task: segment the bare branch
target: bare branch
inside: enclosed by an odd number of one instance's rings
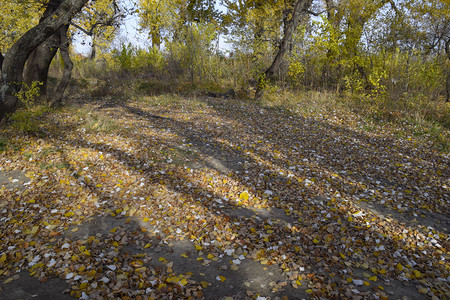
[[[116,19],[122,18],[125,16],[122,14],[118,14],[109,19],[105,21],[100,21],[93,24],[89,30],[83,28],[75,23],[71,22],[70,24],[84,33],[89,36],[92,36],[94,33],[95,28],[98,26],[113,26]]]
[[[329,10],[325,10],[320,12],[316,12],[309,10],[305,10],[303,11],[314,16],[318,17],[324,13],[325,13]]]

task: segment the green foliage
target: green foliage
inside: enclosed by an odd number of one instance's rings
[[[38,23],[39,13],[43,7],[40,1],[34,0],[28,1],[2,1],[0,8],[0,52],[5,53],[25,32]]]
[[[21,103],[25,105],[28,111],[29,110],[34,106],[34,105],[37,98],[39,97],[40,87],[43,83],[37,81],[33,81],[30,86],[25,83],[22,83],[22,89],[18,92],[15,95]]]
[[[299,84],[305,71],[306,70],[304,65],[299,61],[294,61],[289,65],[288,74],[291,78],[292,78],[293,82],[292,84],[295,86]]]
[[[119,50],[113,50],[113,59],[114,61],[118,66],[121,70],[130,71],[131,71],[132,67],[132,58],[136,51],[136,48],[129,43],[128,45],[122,44],[121,49]]]
[[[13,121],[12,126],[14,128],[17,130],[28,133],[34,133],[39,131],[39,122],[41,117],[51,109],[46,106],[42,105],[38,106],[36,104],[36,100],[39,96],[39,86],[43,84],[41,82],[33,81],[31,85],[27,85],[26,83],[22,83],[22,90],[15,94],[15,95],[21,103],[25,105],[25,109],[20,109],[15,112],[11,115],[10,120]]]
[[[119,129],[118,123],[114,120],[103,114],[93,111],[85,109],[79,109],[76,113],[83,123],[83,128],[87,131],[92,133],[99,132],[106,132],[108,133],[113,132]]]
[[[36,106],[27,109],[20,109],[11,115],[10,119],[13,123],[12,122],[12,127],[17,130],[23,132],[31,134],[34,133],[39,132],[40,128],[39,126],[41,122],[43,116],[47,113],[52,111],[52,109],[44,105]]]
[[[2,136],[0,136],[0,152],[1,152],[5,151],[8,143],[8,139],[6,137]]]

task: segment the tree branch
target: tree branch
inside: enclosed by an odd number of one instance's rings
[[[84,33],[89,36],[92,36],[94,33],[95,28],[98,26],[113,26],[115,20],[125,16],[122,14],[118,14],[109,19],[105,21],[100,21],[93,24],[89,30],[83,28],[75,23],[71,22],[70,23],[70,24]]]
[[[318,17],[324,13],[328,11],[329,10],[325,10],[320,12],[316,12],[309,10],[304,10],[303,12],[310,14],[314,16]],[[331,8],[335,8],[337,7],[333,7]]]

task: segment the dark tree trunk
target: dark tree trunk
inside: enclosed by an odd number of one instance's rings
[[[284,55],[287,51],[292,40],[292,37],[299,23],[301,17],[310,7],[312,3],[312,0],[299,0],[296,1],[292,10],[291,18],[286,19],[284,29],[284,34],[277,53],[271,65],[263,74],[259,79],[257,89],[255,95],[255,99],[258,100],[263,96],[264,92],[265,81],[273,76],[279,68],[283,60]]]
[[[73,64],[70,58],[69,52],[68,25],[64,25],[66,26],[61,27],[60,31],[59,31],[61,43],[60,48],[60,53],[62,57],[64,63],[64,67],[63,74],[61,80],[54,93],[50,102],[50,106],[55,106],[61,104],[63,95],[70,81],[73,67]]]
[[[56,54],[61,42],[59,32],[56,32],[43,43],[34,50],[28,58],[25,67],[23,77],[24,77],[24,81],[29,87],[34,80],[43,83],[39,87],[39,96],[41,100],[46,100],[47,96],[47,86],[48,72],[51,62]],[[50,0],[47,5],[43,15],[39,22],[41,22],[55,11],[61,4],[63,0]]]
[[[4,56],[3,57],[2,53],[0,53],[0,72],[3,64]]]
[[[59,32],[54,34],[43,43],[34,50],[28,59],[26,65],[24,72],[24,81],[29,87],[33,81],[41,82],[39,94],[41,100],[47,100],[47,85],[48,73],[51,62],[56,54],[61,41]]]
[[[6,119],[7,115],[14,112],[17,108],[17,97],[14,95],[20,90],[23,79],[22,75],[25,63],[32,52],[41,44],[56,32],[64,25],[67,25],[77,12],[79,12],[88,0],[65,0],[53,14],[46,18],[36,26],[32,28],[19,38],[17,42],[12,45],[5,55],[2,67],[2,75],[0,87],[0,120]]]

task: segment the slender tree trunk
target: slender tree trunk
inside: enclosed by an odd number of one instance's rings
[[[0,55],[0,71],[1,71],[3,63],[4,57],[1,52]]]
[[[257,88],[255,95],[255,99],[258,100],[263,96],[264,92],[265,81],[273,76],[279,68],[283,60],[284,55],[287,51],[293,35],[299,22],[300,18],[310,7],[312,3],[312,0],[300,0],[296,1],[292,10],[292,14],[291,18],[287,19],[285,25],[283,38],[281,42],[277,53],[272,63],[268,69],[260,76]]]
[[[96,56],[97,53],[96,48],[96,39],[95,34],[92,34],[91,39],[92,37],[92,43],[91,52],[89,56],[89,59],[94,60]]]
[[[63,59],[64,64],[64,68],[63,73],[61,80],[54,93],[50,102],[50,106],[55,106],[61,104],[63,95],[70,81],[73,67],[73,64],[70,58],[69,51],[69,44],[68,31],[69,25],[64,25],[60,30],[59,34],[60,34],[61,45],[60,46],[60,53]]]
[[[32,28],[19,38],[17,42],[12,45],[5,55],[2,67],[2,76],[0,86],[0,120],[6,119],[7,115],[14,112],[17,108],[17,97],[14,95],[20,90],[23,79],[22,73],[26,62],[31,53],[41,44],[56,32],[64,25],[67,25],[77,12],[79,12],[88,0],[65,0],[50,16],[46,18],[36,26]]]
[[[446,88],[446,102],[449,102],[450,100],[450,72],[447,67],[447,71]],[[447,55],[447,59],[449,64],[450,62],[450,40],[449,38],[446,42],[445,47],[445,51]]]

